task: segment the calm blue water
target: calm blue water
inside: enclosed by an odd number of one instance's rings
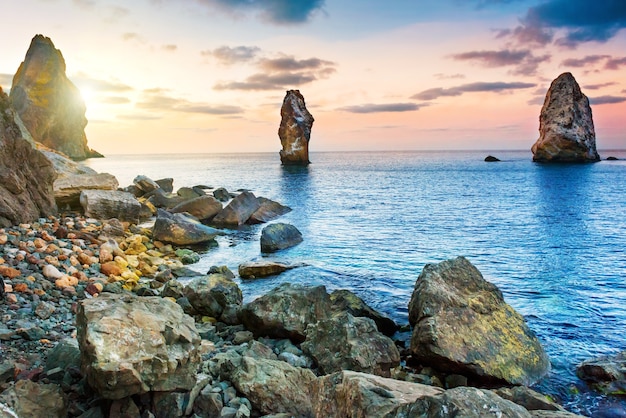
[[[282,168],[277,154],[111,156],[87,161],[91,168],[116,175],[122,186],[129,185],[138,173],[154,178],[173,177],[175,188],[200,184],[234,190],[244,188],[292,207],[293,211],[279,220],[294,224],[304,234],[303,244],[267,258],[288,262],[303,262],[308,265],[271,279],[240,283],[247,301],[285,281],[326,285],[329,290],[347,288],[400,323],[407,323],[407,307],[415,281],[425,264],[465,255],[525,318],[542,341],[552,360],[552,373],[538,385],[540,390],[552,394],[574,412],[600,416],[601,410],[626,411],[626,403],[606,399],[588,391],[575,375],[575,364],[595,355],[614,353],[626,347],[626,161],[606,161],[585,165],[544,165],[532,163],[530,152],[496,152],[502,163],[484,163],[485,152],[388,152],[384,153],[312,153],[309,168]],[[228,265],[235,273],[240,262],[261,259],[259,244],[261,226],[243,228],[219,239],[219,247],[209,250],[194,268],[204,272],[212,265]],[[626,151],[603,154],[626,158]]]

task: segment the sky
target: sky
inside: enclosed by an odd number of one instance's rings
[[[280,109],[286,90],[299,88],[314,119],[309,151],[450,150],[529,150],[538,137],[539,115],[548,86],[561,72],[572,72],[591,102],[599,150],[626,148],[626,0],[131,0],[0,0],[6,18],[1,26],[0,85],[6,92],[35,34],[47,35],[64,56],[68,78],[80,89],[87,107],[87,145],[103,154],[166,153],[276,152],[281,148],[277,132],[280,122]]]

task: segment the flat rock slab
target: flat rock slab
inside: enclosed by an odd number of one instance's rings
[[[252,279],[265,277],[279,274],[293,267],[282,263],[267,261],[260,261],[256,262],[249,262],[241,264],[238,269],[239,276],[243,279]]]
[[[138,224],[140,216],[141,205],[137,199],[130,193],[122,191],[112,190],[83,190],[80,195],[80,202],[86,216],[104,220],[108,219],[115,218],[121,221],[126,221]]]

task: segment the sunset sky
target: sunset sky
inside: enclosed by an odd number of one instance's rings
[[[598,149],[626,149],[626,0],[131,0],[0,0],[5,12],[0,34],[3,40],[0,55],[0,85],[7,91],[34,34],[49,36],[65,58],[68,76],[81,91],[87,105],[88,145],[104,154],[277,151],[281,146],[277,135],[282,100],[287,89],[300,89],[314,118],[310,151],[363,150],[529,149],[538,136],[538,117],[549,83],[562,72],[571,71],[592,103]]]

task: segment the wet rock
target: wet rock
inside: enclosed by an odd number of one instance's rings
[[[498,162],[501,160],[497,158],[497,157],[489,155],[483,160],[486,162]]]
[[[157,216],[153,229],[153,238],[160,241],[177,245],[185,245],[201,243],[213,240],[218,235],[222,233],[219,230],[206,226],[195,220],[182,214],[170,214],[163,210],[159,210]]]
[[[345,311],[356,317],[364,317],[372,319],[376,324],[379,331],[388,336],[392,336],[398,329],[397,325],[394,321],[378,312],[369,306],[359,297],[349,290],[342,289],[331,292],[330,297],[333,304],[333,309],[341,311]]]
[[[281,121],[278,132],[282,147],[280,153],[281,163],[284,165],[307,165],[310,163],[308,146],[310,141],[311,129],[314,121],[313,117],[306,108],[305,101],[299,90],[288,90],[282,104],[281,111]]]
[[[292,209],[279,203],[263,197],[258,197],[257,200],[260,206],[249,218],[246,223],[251,224],[265,223],[281,216],[291,211]]]
[[[378,331],[373,320],[361,317],[356,318],[346,312],[342,312],[309,325],[306,331],[306,339],[302,344],[302,350],[314,359],[322,373],[327,374],[342,370],[350,370],[390,377],[390,369],[400,364],[400,355],[393,341]]]
[[[171,213],[181,213],[186,212],[200,220],[206,220],[211,219],[220,212],[223,208],[222,204],[212,196],[203,195],[181,203],[171,209]]]
[[[216,224],[231,225],[241,225],[245,223],[255,211],[259,210],[259,202],[252,192],[244,191],[236,197],[213,218],[212,222]]]
[[[298,229],[293,225],[282,223],[274,223],[263,228],[261,235],[260,243],[262,252],[275,252],[279,250],[288,248],[296,245],[303,241],[302,235]]]
[[[435,396],[442,393],[442,389],[416,383],[411,383],[353,371],[342,371],[334,374],[318,378],[312,386],[311,394],[314,416],[330,418],[357,417],[377,417],[396,416],[392,413],[401,406],[426,396]]]
[[[200,341],[192,318],[185,314],[177,304],[166,299],[158,297],[138,297],[128,293],[120,295],[103,294],[97,298],[84,300],[79,303],[76,319],[77,327],[77,337],[82,354],[82,369],[90,386],[101,396],[106,399],[120,399],[135,394],[157,391],[190,390],[195,386],[195,376],[200,360],[198,349]]]
[[[494,389],[493,392],[504,399],[509,400],[521,406],[530,411],[535,410],[560,411],[565,411],[564,408],[550,400],[548,397],[531,389],[524,386],[514,386],[516,387]]]
[[[243,279],[248,279],[261,278],[279,274],[289,269],[290,267],[284,264],[270,261],[260,261],[258,262],[250,262],[241,264],[238,269],[239,276]]]
[[[184,294],[188,299],[195,311],[202,315],[219,318],[227,305],[240,305],[243,299],[241,291],[235,282],[226,276],[221,274],[210,274],[210,275],[194,278],[184,289]]]
[[[138,224],[140,217],[141,205],[132,194],[121,191],[86,190],[80,193],[80,203],[83,208],[85,215],[91,217],[99,219],[108,219],[115,218],[121,221],[125,221]]]
[[[256,337],[265,336],[276,338],[288,338],[296,342],[301,342],[305,340],[305,331],[309,324],[313,324],[328,316],[331,310],[331,303],[330,298],[324,286],[308,287],[284,283],[266,294],[243,306],[240,315],[241,320],[248,330],[252,331]]]
[[[601,356],[597,358],[584,361],[576,367],[576,372],[578,377],[602,393],[609,395],[622,395],[626,394],[626,351],[624,351],[612,356]]]
[[[409,306],[409,321],[414,327],[411,342],[411,351],[416,361],[434,366],[443,371],[470,376],[486,381],[504,381],[509,383],[530,385],[543,376],[549,369],[550,364],[546,354],[535,335],[527,326],[522,316],[506,303],[498,288],[485,280],[477,269],[465,258],[459,257],[435,265],[431,264],[426,265],[417,280]]]
[[[80,196],[82,191],[89,190],[107,190],[112,191],[117,189],[119,185],[115,176],[107,173],[92,174],[70,175],[56,179],[54,183],[54,196],[59,207],[63,207],[69,206],[72,208],[76,208],[80,207]]]
[[[15,383],[16,384],[0,394],[0,402],[5,404],[15,412],[20,417],[65,417],[67,413],[67,400],[60,386],[53,384],[40,384],[27,380],[20,380]]]
[[[218,201],[222,202],[226,202],[231,199],[231,196],[229,192],[224,188],[219,188],[213,191],[213,195]]]
[[[571,73],[565,72],[553,81],[546,95],[540,115],[539,138],[532,147],[533,161],[544,162],[594,162],[600,160],[596,147],[596,140],[591,108],[588,99],[581,91],[580,87]]]

